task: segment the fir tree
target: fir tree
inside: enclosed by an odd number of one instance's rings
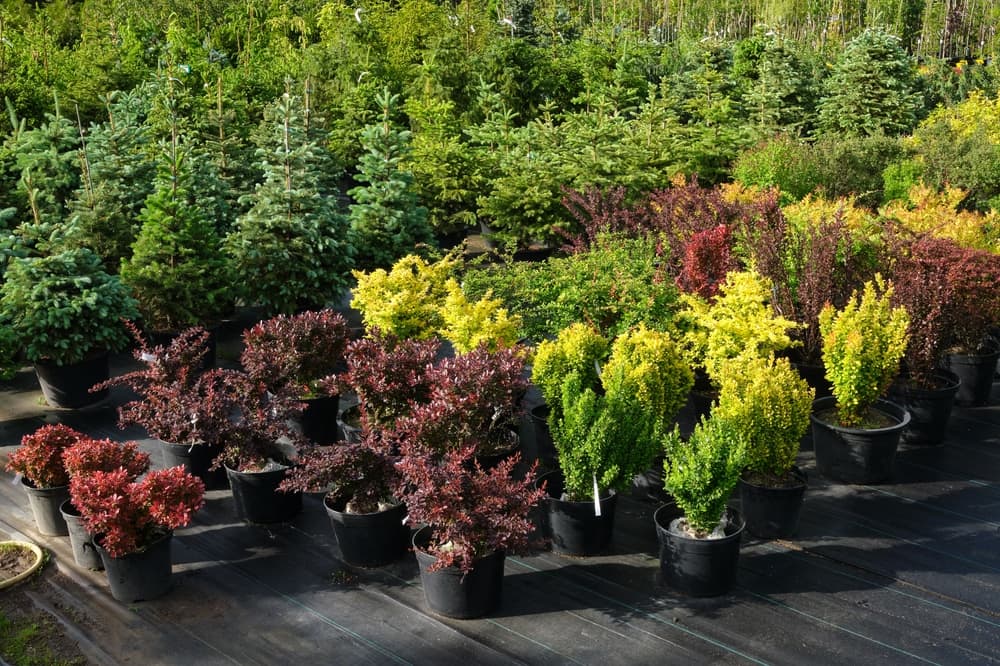
[[[328,181],[329,154],[312,138],[301,97],[287,92],[268,109],[256,138],[258,145],[256,153],[265,170],[265,179],[247,199],[250,209],[237,220],[236,226],[226,241],[226,247],[233,259],[239,283],[245,288],[247,301],[264,307],[269,313],[291,313],[306,307],[320,307],[339,296],[346,285],[353,264],[346,217],[337,210],[335,194],[322,186]]]
[[[196,325],[207,325],[214,322],[231,309],[233,301],[227,260],[221,252],[220,239],[211,221],[188,200],[191,174],[186,162],[186,153],[175,129],[170,141],[165,144],[164,157],[153,193],[147,199],[140,217],[142,228],[134,244],[132,257],[121,266],[121,280],[131,287],[147,326],[156,331],[175,331]]]
[[[90,248],[101,257],[108,272],[115,274],[131,255],[131,248],[140,229],[139,217],[146,199],[152,193],[156,166],[147,153],[148,134],[142,122],[137,96],[127,93],[114,93],[105,97],[107,120],[99,124],[93,124],[85,135],[80,127],[81,146],[80,153],[81,183],[69,205],[75,230],[70,244]]]
[[[432,245],[433,239],[427,209],[420,205],[412,184],[412,174],[401,167],[408,154],[411,132],[393,127],[390,119],[399,98],[386,89],[375,98],[382,111],[381,121],[364,127],[360,140],[365,151],[360,160],[356,180],[367,184],[353,188],[349,193],[357,203],[350,205],[350,219],[359,268],[366,270],[389,266],[402,256],[412,253],[422,245]]]

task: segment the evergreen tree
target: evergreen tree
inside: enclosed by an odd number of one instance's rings
[[[833,73],[824,83],[824,97],[819,101],[819,132],[864,136],[882,133],[892,136],[907,133],[915,126],[921,101],[916,89],[916,77],[913,63],[902,47],[897,37],[877,29],[867,29],[848,44],[838,57]]]
[[[310,136],[302,97],[287,92],[268,109],[256,139],[258,146],[256,153],[265,170],[265,179],[247,199],[248,211],[238,219],[234,231],[226,238],[226,248],[233,258],[235,271],[250,303],[262,306],[270,313],[292,313],[304,307],[320,307],[338,296],[345,287],[353,264],[347,219],[337,210],[335,193],[323,188],[329,177],[330,155]]]
[[[749,81],[741,97],[750,121],[759,137],[767,137],[779,132],[800,134],[810,121],[812,111],[810,101],[813,96],[810,81],[802,62],[789,42],[773,31],[764,32],[760,28],[756,36],[747,41],[756,43],[758,50],[748,74]]]
[[[69,204],[75,229],[70,243],[75,246],[88,247],[100,256],[108,273],[115,274],[131,255],[131,248],[141,227],[139,217],[147,197],[152,193],[156,167],[148,152],[148,133],[141,119],[141,102],[136,95],[128,93],[113,93],[105,97],[107,118],[103,123],[92,125],[85,136],[81,130],[80,162],[82,167],[81,184]]]
[[[132,257],[121,266],[121,279],[132,289],[147,327],[156,331],[176,331],[196,325],[208,325],[218,320],[232,308],[231,280],[228,263],[221,250],[219,237],[211,220],[189,201],[191,173],[186,160],[187,155],[175,129],[170,141],[165,143],[164,155],[153,193],[146,199],[145,206],[139,218],[143,225],[132,249]]]
[[[386,89],[375,98],[382,111],[382,121],[368,125],[362,132],[361,141],[365,151],[358,165],[357,180],[367,184],[352,189],[349,193],[357,203],[350,205],[350,219],[359,268],[366,270],[389,266],[399,258],[434,242],[426,208],[420,205],[412,184],[412,174],[401,167],[408,154],[411,132],[393,127],[390,119],[399,98]]]

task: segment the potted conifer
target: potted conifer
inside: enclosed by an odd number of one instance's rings
[[[822,474],[847,483],[875,483],[889,477],[901,433],[910,421],[910,414],[899,405],[880,399],[896,376],[907,345],[908,314],[904,308],[890,306],[894,288],[877,274],[874,280],[866,283],[861,294],[856,293],[842,310],[827,306],[820,314],[820,329],[823,336],[823,358],[827,377],[832,384],[833,396],[816,399],[811,416],[813,439],[817,467]]]
[[[136,305],[119,279],[106,273],[98,256],[88,249],[78,247],[41,257],[14,258],[7,268],[0,292],[0,320],[5,321],[10,333],[29,361],[33,362],[45,399],[54,407],[77,408],[98,402],[107,395],[106,391],[89,392],[90,388],[108,377],[108,352],[119,351],[128,344],[128,334],[123,322],[137,317]]]

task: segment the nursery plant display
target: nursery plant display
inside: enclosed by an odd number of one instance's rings
[[[898,373],[900,361],[906,351],[909,317],[905,309],[891,306],[893,287],[878,275],[840,311],[829,306],[820,313],[820,329],[823,336],[823,358],[827,375],[833,388],[833,396],[816,400],[811,418],[817,466],[821,473],[841,481],[857,483],[874,483],[885,479],[890,475],[900,435],[911,419],[907,411],[897,405],[880,399]]]

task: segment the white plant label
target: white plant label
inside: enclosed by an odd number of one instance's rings
[[[601,509],[599,497],[599,490],[598,483],[596,477],[596,473],[593,473],[593,498],[594,504],[595,516],[600,517],[601,515]]]

